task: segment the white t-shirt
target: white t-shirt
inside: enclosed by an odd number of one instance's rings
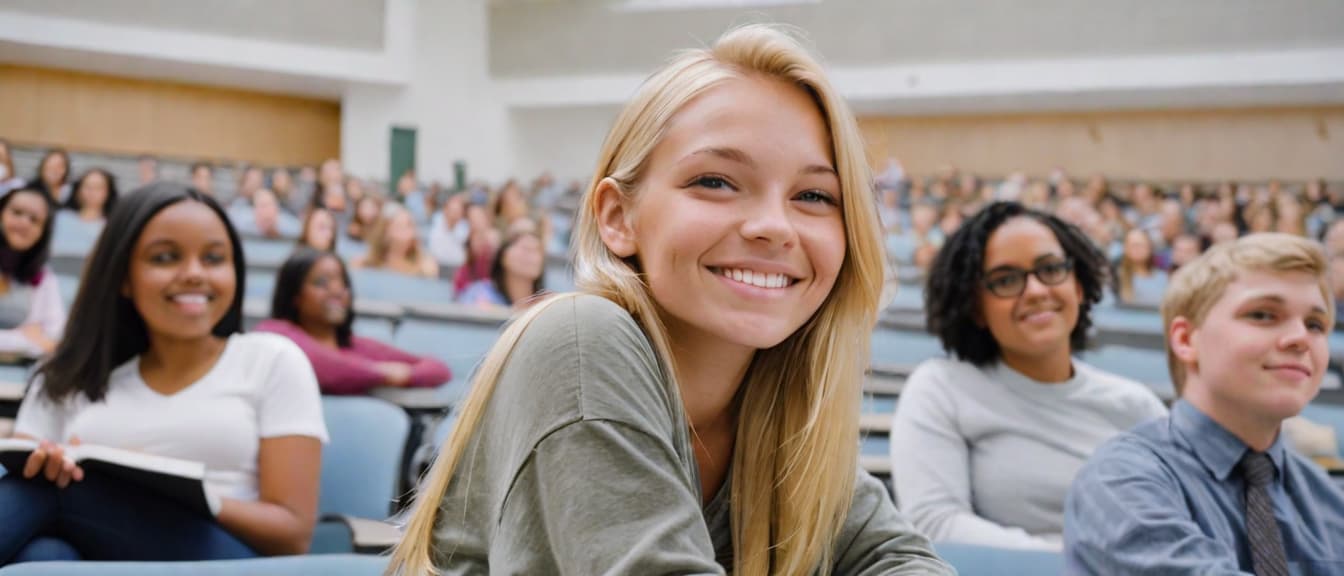
[[[909,516],[917,528],[935,542],[956,542],[995,547],[1061,549],[1064,499],[1077,472],[1100,443],[1147,420],[1166,415],[1166,409],[1151,388],[1073,359],[1074,376],[1066,382],[1047,384],[1036,382],[999,362],[982,368],[953,359],[931,359],[920,364],[907,380],[899,399],[890,435],[893,480],[898,507]]]
[[[261,438],[296,435],[328,440],[316,376],[304,353],[290,340],[274,334],[252,333],[231,335],[222,356],[204,377],[171,396],[163,396],[147,386],[140,375],[138,355],[111,372],[106,397],[95,404],[80,392],[57,405],[39,393],[40,381],[30,390],[20,408],[14,432],[63,443],[77,435],[83,444],[94,444],[205,463],[208,489],[215,495],[242,500],[258,499],[258,455]]]

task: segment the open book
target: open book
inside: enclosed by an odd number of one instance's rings
[[[203,463],[159,456],[95,445],[64,446],[66,456],[84,469],[85,481],[104,474],[154,490],[190,509],[206,516],[212,516],[205,490],[205,467]],[[21,475],[29,456],[40,444],[36,441],[25,439],[0,439],[0,463],[10,474]]]

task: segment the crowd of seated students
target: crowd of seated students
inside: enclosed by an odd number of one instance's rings
[[[1274,180],[1263,184],[1227,182],[1213,185],[1186,182],[1163,188],[1153,183],[1111,184],[1100,174],[1078,183],[1059,170],[1040,180],[1016,173],[995,184],[947,166],[927,178],[908,176],[893,158],[876,180],[881,201],[880,213],[889,237],[891,256],[926,273],[943,239],[952,234],[964,219],[994,200],[1011,200],[1055,215],[1083,230],[1111,262],[1113,283],[1107,299],[1147,307],[1155,306],[1178,257],[1187,261],[1212,245],[1254,232],[1277,231],[1321,240],[1328,226],[1344,211],[1344,189],[1329,189],[1323,181],[1314,180],[1288,187]],[[1148,239],[1144,247],[1132,231],[1141,231]]]

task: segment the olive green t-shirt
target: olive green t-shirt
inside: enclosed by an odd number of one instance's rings
[[[670,395],[650,343],[632,317],[616,304],[596,296],[579,296],[554,303],[529,326],[508,359],[483,418],[441,504],[434,535],[434,563],[445,574],[725,574],[733,565],[727,481],[712,501],[702,509],[698,477],[681,406]],[[880,482],[860,470],[851,507],[835,549],[835,575],[956,574],[933,553],[930,543],[899,515]]]

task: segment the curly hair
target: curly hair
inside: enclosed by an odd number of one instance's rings
[[[1090,311],[1103,297],[1110,272],[1106,258],[1078,228],[1052,215],[1012,202],[996,202],[987,206],[970,218],[945,242],[931,266],[925,291],[926,326],[928,331],[939,338],[945,351],[961,360],[982,366],[998,360],[1001,354],[999,343],[979,319],[979,301],[984,279],[984,257],[989,239],[995,230],[1010,219],[1021,217],[1033,219],[1050,229],[1073,264],[1073,273],[1083,292],[1077,323],[1070,335],[1070,344],[1074,351],[1085,349],[1091,324]]]

